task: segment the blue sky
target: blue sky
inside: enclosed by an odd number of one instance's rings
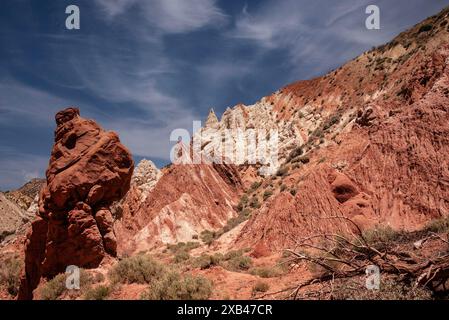
[[[279,0],[248,1],[180,0],[62,0],[54,1],[32,0],[2,0],[0,14],[0,191],[16,187],[33,177],[43,177],[53,142],[54,113],[67,106],[79,106],[82,116],[96,119],[104,128],[117,131],[123,143],[128,146],[137,160],[146,157],[161,165],[167,163],[171,146],[169,135],[174,128],[191,129],[193,120],[204,120],[211,106],[220,114],[228,107],[238,103],[251,104],[291,82],[322,75],[372,47],[386,42],[400,32],[449,5],[449,0],[415,0],[375,1],[353,0],[327,1]],[[365,29],[365,7],[370,4],[379,5],[381,12],[381,30]],[[71,4],[79,5],[81,15],[81,30],[65,29],[65,7]]]

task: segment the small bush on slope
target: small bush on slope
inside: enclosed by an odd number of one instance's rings
[[[212,283],[204,277],[198,276],[188,276],[182,277],[176,272],[167,272],[162,278],[151,281],[149,288],[141,295],[141,299],[146,300],[205,300],[209,298],[212,292]]]
[[[236,250],[228,252],[224,255],[219,253],[214,255],[203,255],[195,259],[193,265],[202,269],[207,269],[214,266],[220,266],[230,271],[240,272],[245,271],[251,268],[252,264],[252,258],[243,255],[243,250]]]
[[[449,232],[449,216],[447,217],[445,217],[437,219],[431,221],[426,225],[425,230],[428,231],[438,233]]]
[[[267,283],[260,281],[257,281],[253,287],[252,291],[253,295],[254,295],[261,292],[267,292],[269,288],[269,285]]]
[[[262,278],[270,278],[277,277],[283,274],[283,272],[280,268],[276,267],[254,267],[253,269],[252,267],[249,271],[250,274],[258,276]]]
[[[18,293],[19,288],[20,284],[20,274],[22,267],[22,261],[15,257],[9,257],[4,259],[0,263],[1,263],[0,268],[0,286],[4,287],[11,296],[15,297]]]
[[[133,257],[127,258],[120,261],[111,269],[109,273],[109,277],[112,283],[148,283],[155,278],[159,278],[166,272],[165,267],[151,257],[147,255],[138,255]]]
[[[85,291],[89,290],[93,282],[92,278],[84,269],[80,269],[80,290],[75,289],[71,290],[67,289],[66,284],[67,274],[63,273],[56,276],[52,279],[47,282],[41,287],[38,289],[40,298],[44,300],[56,300],[61,297],[65,292],[69,293],[73,297],[77,297],[81,295]]]
[[[84,299],[87,300],[106,300],[109,295],[111,290],[109,286],[99,285],[86,291],[84,295]]]
[[[179,243],[172,245],[168,245],[168,249],[174,254],[174,261],[175,263],[179,263],[190,259],[190,255],[189,253],[191,250],[196,248],[200,246],[200,242],[189,242],[185,243],[183,242],[179,242]]]

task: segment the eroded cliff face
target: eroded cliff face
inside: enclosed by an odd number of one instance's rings
[[[264,243],[274,249],[279,249],[294,245],[296,239],[322,232],[343,232],[351,228],[351,224],[341,217],[350,218],[364,230],[380,225],[389,226],[395,229],[416,230],[431,220],[449,215],[449,170],[447,156],[449,149],[449,68],[448,31],[442,21],[448,21],[448,10],[416,26],[384,46],[366,53],[335,71],[323,77],[290,85],[268,98],[272,103],[278,118],[285,119],[296,125],[306,124],[309,119],[318,119],[315,125],[310,126],[304,143],[297,145],[283,161],[284,172],[278,177],[273,177],[264,182],[262,189],[271,189],[274,195],[257,210],[238,236],[236,242],[242,246]],[[434,28],[425,32],[421,27],[425,24],[432,24]]]
[[[163,174],[154,187],[145,197],[144,202],[136,190],[132,189],[128,194],[123,204],[123,211],[121,219],[116,222],[115,229],[118,236],[119,248],[119,253],[128,255],[140,251],[144,251],[179,242],[196,241],[203,230],[215,230],[223,226],[231,218],[236,216],[235,206],[243,189],[239,175],[235,166],[230,165],[194,164],[173,164],[162,170]]]
[[[19,299],[30,299],[41,277],[52,277],[61,272],[69,265],[88,268],[93,268],[98,266],[106,254],[116,255],[117,242],[112,228],[113,219],[109,206],[115,201],[121,199],[128,191],[134,166],[130,153],[122,144],[115,133],[105,131],[92,120],[81,118],[77,108],[68,108],[58,113],[55,118],[57,125],[55,132],[55,140],[46,174],[48,180],[40,193],[38,218],[34,221],[27,237],[25,251],[25,271],[21,284]]]

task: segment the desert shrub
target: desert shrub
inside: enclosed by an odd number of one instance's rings
[[[413,288],[398,281],[391,279],[381,279],[380,287],[379,290],[367,290],[363,285],[359,287],[355,286],[353,281],[339,283],[335,285],[336,290],[333,298],[336,300],[428,300],[432,298],[432,294],[430,290],[420,287]]]
[[[322,129],[318,128],[320,129],[315,130],[312,135],[312,136],[320,138],[324,137],[324,133]]]
[[[260,187],[262,183],[261,182],[257,182],[257,181],[253,183],[252,184],[250,188],[250,192],[254,192],[255,191]]]
[[[310,158],[307,156],[302,156],[299,160],[301,163],[306,164],[310,162]]]
[[[206,278],[199,276],[187,276],[183,277],[175,272],[169,272],[161,278],[152,280],[149,287],[150,288],[142,294],[141,299],[146,300],[205,300],[209,298],[212,292],[212,283]]]
[[[242,216],[246,218],[247,219],[251,217],[251,213],[252,213],[250,209],[245,209],[239,214]]]
[[[280,276],[283,273],[282,270],[276,267],[254,267],[249,270],[249,272],[250,274],[261,277],[262,278],[271,278]]]
[[[242,211],[246,205],[247,205],[249,200],[247,195],[245,193],[241,198],[237,207],[239,211]]]
[[[0,286],[4,287],[11,296],[17,296],[20,284],[20,274],[23,264],[19,258],[13,257],[9,257],[2,260],[1,262],[0,269]]]
[[[193,249],[197,248],[201,245],[200,244],[199,242],[186,242],[188,243],[182,242],[178,242],[180,243],[168,245],[168,249],[173,253],[177,253],[183,251],[188,252]]]
[[[215,232],[208,230],[204,230],[201,234],[201,239],[203,242],[204,243],[208,245],[213,244],[211,243],[215,240],[216,234]]]
[[[287,166],[286,166],[279,168],[276,174],[278,176],[284,176],[288,173],[289,169]]]
[[[56,300],[61,297],[64,293],[68,293],[73,297],[77,297],[90,288],[94,280],[84,269],[80,269],[80,290],[72,289],[74,290],[67,289],[66,284],[67,274],[63,273],[56,276],[52,279],[48,281],[44,284],[38,289],[40,298],[44,300]]]
[[[252,265],[252,261],[250,257],[239,254],[228,259],[227,260],[225,255],[225,258],[226,262],[224,263],[224,267],[229,270],[232,271],[245,271],[249,269]]]
[[[263,195],[263,197],[264,201],[265,201],[274,194],[273,193],[271,190],[266,190]]]
[[[303,153],[302,147],[297,147],[291,151],[288,157],[288,161],[290,161],[295,158],[296,158],[302,155]]]
[[[84,295],[84,299],[87,300],[103,300],[107,299],[110,294],[111,290],[109,286],[101,285],[88,289]]]
[[[326,122],[323,126],[323,130],[325,130],[325,131],[329,129],[333,126],[339,123],[341,119],[341,115],[340,114],[336,114],[326,121]]]
[[[179,263],[188,260],[190,257],[189,253],[191,250],[196,248],[200,246],[201,245],[197,242],[188,242],[186,243],[182,242],[178,242],[180,243],[170,245],[169,244],[167,248],[174,254],[174,261],[175,263]]]
[[[394,241],[399,239],[402,233],[398,231],[393,230],[390,226],[377,226],[376,228],[364,231],[363,234],[364,239],[371,245],[379,249],[379,248],[384,247]]]
[[[283,184],[280,186],[280,191],[282,192],[286,190],[287,188],[287,186]]]
[[[46,300],[55,300],[59,298],[64,292],[66,289],[66,275],[64,274],[60,274],[55,277],[43,285],[39,290],[39,292],[41,299]]]
[[[267,292],[269,289],[269,285],[267,283],[260,281],[259,281],[255,283],[252,289],[253,294],[254,294],[262,292]]]
[[[194,266],[198,267],[202,270],[207,269],[213,266],[210,257],[210,255],[203,254],[195,259],[194,264]]]
[[[250,203],[250,207],[256,209],[260,208],[260,206],[261,206],[257,197],[258,196],[254,196],[251,200]]]
[[[297,190],[295,189],[291,189],[290,192],[291,195],[294,196],[297,194]]]
[[[194,267],[198,267],[201,269],[206,269],[210,268],[214,266],[220,266],[228,270],[237,272],[246,271],[250,269],[252,265],[252,260],[249,256],[244,256],[245,250],[235,250],[227,252],[225,255],[219,253],[212,255],[208,255],[204,254],[194,259],[193,264]]]
[[[174,255],[174,259],[173,259],[175,263],[179,263],[190,259],[190,256],[188,252],[186,251],[179,251]]]
[[[161,277],[165,270],[164,266],[163,266],[158,262],[154,260],[151,256],[147,255],[138,255],[133,257],[127,258],[120,261],[111,269],[109,273],[109,277],[112,283],[149,283],[152,279]]]
[[[425,226],[425,230],[431,232],[440,233],[445,232],[449,232],[449,216],[441,218],[438,219],[435,219],[431,221]]]
[[[224,258],[222,254],[218,253],[219,254],[209,255],[204,254],[199,257],[195,259],[194,265],[202,270],[210,268],[214,266],[218,266]]]
[[[239,215],[236,217],[232,218],[228,220],[226,225],[222,228],[223,232],[227,232],[231,230],[241,223],[247,219],[243,216],[245,215]]]
[[[419,30],[418,29],[418,33],[427,32],[433,29],[433,26],[429,24],[427,24],[422,26],[421,26]]]

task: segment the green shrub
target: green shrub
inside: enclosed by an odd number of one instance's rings
[[[180,242],[176,244],[172,244],[167,246],[170,251],[175,254],[182,251],[188,252],[193,249],[197,248],[201,245],[200,244],[199,242],[191,242],[183,243],[185,242]]]
[[[418,32],[418,33],[427,32],[433,29],[433,26],[429,24],[428,24],[421,26]]]
[[[188,252],[186,251],[180,251],[176,253],[174,257],[174,261],[175,263],[179,263],[190,259],[190,256]]]
[[[269,289],[269,285],[267,283],[260,281],[259,281],[255,283],[252,290],[253,294],[259,293],[262,292],[267,292]]]
[[[90,288],[94,280],[84,269],[80,269],[80,290],[75,289],[71,290],[67,289],[66,284],[67,274],[63,273],[56,276],[52,279],[48,281],[38,289],[39,291],[40,298],[44,300],[56,300],[61,297],[62,293],[67,293],[73,297],[77,297]]]
[[[253,275],[258,276],[262,278],[271,278],[280,276],[283,272],[279,268],[275,267],[254,267],[249,270],[249,273]]]
[[[189,253],[191,250],[196,248],[200,246],[200,242],[191,242],[183,243],[185,242],[180,242],[176,244],[168,245],[167,247],[174,255],[174,261],[175,263],[179,263],[188,260],[190,257]]]
[[[289,170],[290,169],[286,166],[279,168],[276,174],[278,176],[283,176],[287,175],[287,174]]]
[[[60,274],[55,277],[43,285],[39,290],[39,292],[41,299],[46,300],[55,300],[59,298],[64,292],[66,289],[66,275],[64,274]]]
[[[377,226],[376,228],[364,231],[363,234],[364,239],[371,245],[377,248],[383,247],[387,245],[396,240],[398,240],[402,233],[394,230],[389,226]]]
[[[341,119],[341,115],[339,114],[332,116],[323,126],[323,130],[327,130],[333,126],[339,123]]]
[[[133,257],[127,258],[120,261],[110,270],[109,275],[110,280],[114,283],[138,283],[142,284],[145,283],[149,283],[152,279],[161,277],[165,270],[164,266],[163,266],[158,262],[148,255],[138,255]]]
[[[445,217],[433,220],[428,223],[425,228],[426,231],[438,233],[449,232],[449,216],[448,216],[446,217]]]
[[[225,265],[224,265],[226,269],[233,271],[245,271],[249,269],[252,265],[252,261],[250,257],[241,255],[240,255],[232,257],[228,260],[227,261]]]
[[[266,190],[263,195],[263,197],[264,201],[265,201],[274,194],[273,193],[271,190]]]
[[[212,292],[212,283],[206,278],[199,276],[187,276],[183,277],[175,272],[169,272],[163,277],[152,281],[147,291],[142,294],[141,299],[146,300],[205,300],[209,298]]]
[[[257,197],[258,196],[254,196],[251,200],[250,203],[250,207],[256,209],[260,208],[260,206],[261,206]]]
[[[255,191],[260,187],[262,183],[261,182],[257,182],[257,181],[253,183],[250,188],[250,192],[254,192]]]
[[[17,296],[20,284],[20,274],[23,264],[21,260],[15,257],[9,257],[1,260],[0,271],[0,286],[4,287],[11,296]]]
[[[202,270],[210,268],[214,266],[218,266],[224,258],[222,254],[218,253],[219,254],[212,255],[208,255],[204,254],[199,257],[195,259],[194,265]]]
[[[302,156],[299,160],[301,163],[306,164],[310,162],[310,158],[307,156]]]
[[[288,157],[288,162],[295,158],[296,158],[302,155],[303,153],[302,147],[298,146],[300,147],[297,147],[291,151]]]
[[[216,233],[212,231],[208,230],[204,230],[201,234],[201,239],[203,242],[204,243],[208,245],[212,244],[216,237]]]
[[[103,300],[107,299],[110,294],[111,290],[109,286],[101,285],[88,289],[84,295],[84,299],[87,300]]]
[[[243,210],[243,209],[247,204],[249,200],[247,195],[245,193],[241,198],[239,203],[238,205],[239,211]]]

